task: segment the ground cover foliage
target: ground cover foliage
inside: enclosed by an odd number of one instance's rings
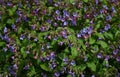
[[[120,0],[8,0],[10,1],[4,0],[0,0],[0,77],[8,77],[6,76],[13,77],[120,77]]]

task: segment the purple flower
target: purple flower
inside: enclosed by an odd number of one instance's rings
[[[97,58],[102,58],[102,54],[100,52],[97,56]]]
[[[9,6],[10,6],[14,5],[10,2],[7,2],[8,7]]]
[[[113,54],[116,55],[117,55],[117,54],[119,50],[118,49],[114,49],[116,50],[113,50]]]
[[[98,5],[99,0],[94,0],[96,1],[96,5]]]
[[[8,49],[7,48],[3,48],[3,50],[5,53]]]
[[[8,67],[8,70],[10,74],[14,77],[16,77],[17,76],[16,72],[11,68],[13,67]]]
[[[39,40],[37,39],[36,37],[34,40],[35,42]]]
[[[75,11],[73,14],[74,17],[77,17],[77,13]]]
[[[53,20],[49,19],[46,21],[50,24],[53,22],[51,21]]]
[[[109,14],[106,18],[107,21],[112,19],[112,18]]]
[[[116,11],[114,7],[111,8],[111,9],[114,14]]]
[[[11,52],[14,52],[15,48],[14,46],[10,46],[9,48]]]
[[[68,64],[68,58],[64,58],[63,60],[65,64]]]
[[[77,38],[83,37],[82,36],[79,32],[77,35]]]
[[[50,58],[52,61],[55,57],[55,54],[56,53],[52,52],[50,54]]]
[[[41,32],[46,31],[46,29],[43,25],[40,29],[40,31],[43,31]]]
[[[77,25],[76,20],[72,20],[74,21],[71,21],[71,23],[74,27],[75,26]]]
[[[17,10],[16,12],[18,16],[22,17],[22,15],[21,11]]]
[[[117,57],[116,59],[119,63],[120,61],[120,57]]]
[[[4,33],[7,33],[7,29],[8,31],[7,27],[4,27]]]
[[[55,77],[59,77],[60,75],[60,73],[59,72],[55,72],[54,75]]]
[[[13,67],[13,69],[17,70],[18,68],[17,64],[14,64]]]
[[[85,63],[88,59],[88,57],[86,55],[84,58]]]
[[[37,9],[33,10],[34,15],[37,15],[39,10],[40,9]]]
[[[27,65],[22,69],[27,70],[29,69],[29,65]]]
[[[107,61],[111,58],[110,57],[108,54],[105,58],[106,62]]]
[[[2,16],[0,14],[0,19],[2,19]]]
[[[21,18],[17,18],[16,21],[16,23],[19,23],[21,20]]]
[[[66,20],[63,24],[64,26],[68,25],[68,22]]]
[[[69,42],[68,47],[72,47],[74,45],[70,43]]]
[[[73,66],[74,64],[75,66],[75,61],[73,59],[70,64]]]
[[[60,13],[59,9],[58,11],[57,9],[55,13],[59,15]]]
[[[9,35],[5,35],[3,38],[5,41],[9,42],[10,40],[11,39],[7,36]]]
[[[81,77],[85,77],[85,75],[83,74],[81,74]]]
[[[89,32],[88,31],[87,28],[83,28],[82,32],[85,33]]]
[[[118,26],[120,29],[120,24]]]
[[[102,8],[100,11],[100,14],[103,14],[104,12],[104,10]]]
[[[13,24],[11,25],[12,29],[15,29],[17,27],[15,26],[17,25]]]
[[[18,3],[18,7],[22,7],[22,4],[20,3]]]
[[[59,25],[55,22],[53,25],[55,27]]]
[[[95,77],[95,75],[90,76],[93,77]]]
[[[120,73],[119,71],[117,77],[120,77]]]
[[[104,10],[105,9],[109,9],[108,8],[106,5],[103,5]]]
[[[70,71],[68,72],[72,77],[76,77],[75,76],[74,72]]]
[[[42,45],[41,51],[44,51],[45,49]]]
[[[55,35],[54,40],[57,40],[59,38],[56,36]]]
[[[47,75],[45,73],[41,73],[42,77],[47,77]]]
[[[28,50],[25,52],[28,54],[31,52]]]
[[[66,40],[67,36],[67,35],[63,35],[63,36]]]
[[[23,16],[22,19],[26,22],[28,22],[28,20],[27,16]]]
[[[106,31],[110,29],[110,24],[107,24],[104,29]]]
[[[47,61],[46,60],[46,58],[42,57],[40,57],[40,60],[43,62]]]
[[[23,34],[20,36],[20,40],[23,40],[25,37]]]
[[[52,69],[54,69],[57,65],[54,61],[53,62],[49,64],[49,67]]]
[[[59,42],[58,44],[62,46],[63,44],[63,42]]]

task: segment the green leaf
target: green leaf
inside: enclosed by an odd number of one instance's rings
[[[100,23],[98,23],[95,27],[96,29],[100,28]]]
[[[7,22],[9,24],[13,24],[14,23],[14,19],[8,19]]]
[[[23,30],[22,27],[19,27],[18,32],[19,35]]]
[[[119,34],[120,36],[120,31],[116,31],[115,36],[116,38]]]
[[[35,68],[33,66],[30,71],[30,72],[27,73],[27,76],[30,77],[34,77],[32,76],[36,75]]]
[[[91,62],[88,62],[87,65],[91,70],[92,71],[96,71],[96,67],[95,63]]]
[[[69,51],[67,47],[64,51],[67,53],[69,53]]]
[[[67,77],[73,77],[71,75],[67,75]]]
[[[43,70],[47,71],[51,71],[47,64],[43,63],[45,64],[41,64],[40,66]]]
[[[114,34],[105,32],[104,35],[107,39],[108,38],[113,39],[113,35]]]
[[[107,49],[108,45],[106,42],[102,41],[98,41],[97,44],[101,45],[101,47],[105,49],[106,47]]]
[[[100,38],[105,39],[103,34],[97,33],[97,32],[94,34]]]
[[[74,35],[69,35],[68,37],[68,41],[69,40],[72,42],[76,43],[77,39],[76,41],[76,36]]]
[[[7,10],[9,14],[9,16],[13,16],[17,8],[17,6],[16,6],[11,9],[9,9]]]
[[[95,38],[94,40],[91,36],[91,38],[89,38],[89,44],[94,44],[95,42]]]
[[[21,49],[21,53],[24,59],[25,58],[27,57],[27,53],[25,51],[25,47],[22,47]]]
[[[88,2],[90,0],[84,0],[84,2]]]
[[[80,43],[80,47],[81,45],[83,49],[86,50],[86,48],[85,44],[84,44],[82,39],[78,40],[78,42]]]
[[[73,3],[74,0],[69,0],[71,4],[72,3]]]
[[[86,69],[86,65],[84,64],[80,64],[80,66],[78,66],[78,70],[79,68],[82,72],[83,71]]]
[[[76,48],[74,47],[72,47],[71,50],[72,57],[74,58],[78,56],[78,52]]]
[[[0,42],[0,47],[5,45],[7,43],[3,42]]]

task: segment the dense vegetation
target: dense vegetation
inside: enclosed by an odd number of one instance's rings
[[[0,77],[57,77],[120,77],[120,0],[8,0],[10,1],[4,0],[0,0]]]

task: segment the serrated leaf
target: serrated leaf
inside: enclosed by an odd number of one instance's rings
[[[95,63],[91,62],[88,62],[87,65],[91,70],[92,71],[96,71],[96,67]]]
[[[108,46],[106,42],[102,41],[98,41],[97,44],[101,45],[102,48],[107,48]]]
[[[51,71],[47,64],[43,63],[45,64],[41,64],[40,66],[43,70],[47,71]]]

